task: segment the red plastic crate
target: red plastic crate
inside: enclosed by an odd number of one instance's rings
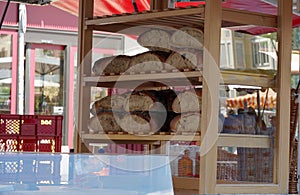
[[[18,152],[19,150],[19,139],[18,135],[1,135],[0,138],[0,152]]]
[[[20,132],[20,115],[12,115],[0,114],[0,135],[18,135]]]
[[[37,135],[48,136],[61,136],[62,134],[62,116],[47,116],[39,115],[41,116],[37,116]]]
[[[60,152],[62,143],[62,124],[63,116],[59,115],[20,115],[0,114],[0,151],[23,152]]]
[[[21,125],[20,123],[21,129],[20,134],[23,135],[36,135],[37,131],[37,117],[34,115],[22,115],[20,116],[21,122],[20,120]]]
[[[36,136],[20,136],[19,141],[20,139],[19,151],[22,152],[37,152],[37,141]]]

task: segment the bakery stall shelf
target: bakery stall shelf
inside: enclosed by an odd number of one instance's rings
[[[141,74],[130,74],[114,75],[92,76],[87,76],[83,78],[83,85],[103,87],[109,88],[114,87],[117,81],[120,88],[128,88],[131,86],[136,86],[136,84],[142,83],[145,81],[153,81],[151,82],[146,82],[149,84],[144,88],[151,87],[160,87],[166,84],[169,86],[184,86],[188,79],[191,84],[196,86],[202,84],[202,73],[199,71],[188,71],[184,72],[165,72],[161,73]],[[241,71],[233,70],[221,70],[221,83],[226,84],[247,85],[265,87],[275,87],[275,76],[274,72],[268,72],[270,73],[262,72]],[[144,76],[149,75],[151,76],[151,80],[147,77]],[[161,83],[161,85],[158,84]]]
[[[163,82],[168,82],[174,85],[181,85],[181,74],[185,75],[192,84],[202,86],[203,93],[202,102],[202,109],[201,124],[201,136],[197,135],[193,137],[192,141],[196,141],[203,146],[207,146],[205,155],[201,156],[200,171],[200,178],[186,178],[174,177],[174,188],[178,187],[183,194],[199,192],[205,194],[225,193],[229,194],[236,193],[287,193],[288,169],[288,143],[288,134],[285,130],[289,129],[289,117],[285,113],[289,113],[289,106],[284,103],[289,101],[289,67],[282,64],[289,64],[290,60],[291,7],[292,0],[278,0],[278,15],[273,15],[226,8],[222,8],[221,1],[217,0],[206,1],[206,5],[194,7],[147,11],[139,13],[130,13],[99,17],[93,15],[94,0],[80,0],[79,13],[79,44],[78,61],[80,62],[79,81],[78,129],[77,152],[88,152],[84,142],[104,142],[108,140],[124,143],[151,143],[159,140],[163,142],[173,140],[174,134],[157,134],[142,136],[116,133],[112,134],[87,134],[86,125],[90,117],[90,107],[85,103],[90,101],[90,88],[94,86],[111,88],[115,86],[116,81],[120,81],[120,87],[125,88],[129,86],[151,78],[146,87],[161,87],[156,83]],[[145,74],[128,74],[95,76],[91,74],[92,67],[90,51],[93,47],[93,40],[92,35],[93,31],[105,31],[139,35],[153,28],[153,26],[167,26],[174,29],[180,29],[184,27],[190,27],[204,30],[203,69],[189,72],[166,72],[162,74],[158,72],[152,72]],[[231,84],[250,85],[264,87],[275,87],[278,91],[277,117],[280,121],[277,125],[278,133],[273,143],[270,136],[245,134],[218,134],[218,113],[219,97],[210,95],[218,93],[221,77],[221,84]],[[278,29],[278,45],[279,63],[276,77],[272,74],[233,71],[229,70],[217,70],[212,66],[220,63],[220,27],[243,26],[252,25],[269,27]],[[237,174],[236,169],[237,155],[232,153],[227,157],[219,158],[219,150],[223,147],[236,147],[240,151],[246,151],[255,147],[255,151],[264,151],[270,148],[271,143],[275,145],[272,181],[264,183],[236,180]],[[230,165],[230,179],[218,178],[219,171],[223,171],[221,166],[223,162]],[[175,139],[182,140],[189,139],[184,135],[180,135]],[[215,142],[209,144],[212,138],[216,138]],[[188,185],[190,181],[199,185]],[[236,160],[227,160],[232,158]],[[211,118],[208,116],[216,116]]]

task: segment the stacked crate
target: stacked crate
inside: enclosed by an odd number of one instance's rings
[[[61,152],[62,136],[62,123],[63,117],[59,115],[20,115],[0,114],[0,152]]]

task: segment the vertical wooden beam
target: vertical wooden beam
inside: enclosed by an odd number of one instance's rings
[[[169,0],[151,0],[150,3],[150,10],[160,10],[167,9],[168,7]]]
[[[277,105],[277,113],[279,124],[277,124],[277,147],[275,151],[278,151],[278,163],[276,168],[278,174],[277,176],[280,189],[279,193],[288,193],[289,171],[289,161],[288,163],[289,156],[290,118],[290,104],[289,106],[290,98],[290,89],[291,63],[292,36],[292,0],[278,0],[278,74],[278,78],[277,82],[278,86]]]
[[[203,90],[202,94],[206,94],[202,98],[202,114],[201,123],[201,138],[200,153],[201,157],[200,168],[200,194],[215,194],[217,161],[217,149],[218,127],[219,99],[219,89],[220,73],[219,69],[220,47],[220,39],[222,11],[221,2],[220,0],[210,0],[206,1],[205,10],[204,35],[204,51],[203,74]]]
[[[85,19],[89,18],[93,18],[94,0],[79,0],[79,22],[78,27],[79,25],[78,32],[78,66],[79,70],[78,71],[78,88],[79,92],[78,96],[77,125],[77,143],[76,152],[86,152],[88,151],[86,147],[82,141],[80,136],[81,132],[86,130],[87,126],[86,122],[88,121],[89,115],[89,107],[82,104],[89,104],[90,100],[90,92],[89,87],[83,86],[82,77],[85,75],[90,75],[92,58],[92,48],[93,32],[91,29],[87,29],[85,23]]]

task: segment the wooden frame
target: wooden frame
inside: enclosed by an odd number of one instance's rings
[[[134,26],[144,25],[134,32],[138,34],[147,30],[147,25],[167,25],[178,29],[183,25],[175,20],[183,20],[191,26],[196,28],[204,26],[204,47],[205,45],[203,76],[189,75],[192,79],[199,78],[194,82],[201,82],[203,87],[203,94],[209,94],[202,97],[202,112],[207,113],[202,117],[201,136],[195,136],[194,140],[201,142],[200,180],[192,178],[193,182],[199,183],[199,187],[195,184],[196,189],[189,184],[190,179],[174,179],[180,186],[180,190],[184,193],[199,191],[201,194],[234,193],[276,193],[287,194],[289,165],[288,161],[289,147],[289,119],[290,107],[285,103],[290,101],[290,67],[291,49],[292,9],[292,0],[278,0],[278,16],[230,9],[222,9],[220,0],[212,0],[206,1],[206,5],[194,8],[176,9],[130,14],[125,14],[103,17],[93,17],[93,10],[94,4],[92,0],[80,0],[79,33],[79,60],[80,65],[79,92],[79,98],[78,129],[78,142],[77,152],[87,152],[82,140],[93,141],[104,141],[108,138],[118,141],[141,142],[151,142],[155,139],[163,141],[170,139],[170,135],[153,135],[145,139],[138,139],[134,136],[124,135],[103,135],[91,136],[87,134],[85,124],[89,117],[89,108],[83,104],[90,100],[89,88],[94,85],[104,87],[110,87],[116,79],[112,76],[97,80],[91,76],[91,57],[88,52],[92,49],[92,30],[102,30],[116,32]],[[251,75],[237,75],[219,71],[220,34],[221,26],[225,27],[239,25],[248,25],[248,24],[271,27],[276,27],[278,31],[279,49],[279,66],[278,75],[276,79],[261,75],[252,77],[252,84],[257,84],[263,86],[272,86],[278,87],[278,103],[279,123],[277,127],[277,135],[275,152],[274,183],[270,184],[253,184],[235,183],[217,184],[216,175],[217,147],[221,145],[227,145],[241,147],[252,147],[257,145],[263,148],[268,147],[268,138],[261,136],[238,136],[226,135],[218,136],[217,127],[219,97],[218,92],[220,82],[221,75],[230,83],[247,84]],[[129,75],[124,77],[124,83],[141,78]],[[165,6],[156,1],[159,5],[154,4],[157,9]],[[157,74],[156,79],[170,79],[170,77],[161,77]],[[177,139],[186,139],[183,135]],[[256,82],[253,78],[260,79]],[[245,145],[245,141],[250,142]]]

